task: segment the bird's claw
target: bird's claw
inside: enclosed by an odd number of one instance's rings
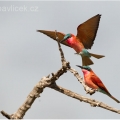
[[[78,55],[80,53],[73,53]]]

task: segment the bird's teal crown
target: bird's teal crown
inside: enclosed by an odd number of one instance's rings
[[[82,68],[80,69],[85,69],[89,71],[92,69],[88,66],[83,66],[77,65],[75,66]]]
[[[89,71],[92,69],[88,66],[82,66],[84,70],[85,69]]]
[[[65,35],[64,38],[65,39],[72,37],[71,36],[71,34],[69,33]]]

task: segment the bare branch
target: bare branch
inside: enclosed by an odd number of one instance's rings
[[[11,119],[11,115],[10,115],[3,111],[1,111],[1,114],[6,117],[6,118]]]
[[[0,112],[5,116],[8,118],[9,118],[8,116],[10,116],[10,118],[14,119],[22,119],[25,114],[27,111],[31,106],[37,97],[40,97],[40,95],[38,94],[42,93],[44,88],[47,87],[53,83],[57,80],[58,80],[61,75],[67,72],[67,71],[70,67],[69,62],[66,62],[65,57],[64,59],[64,54],[62,50],[59,42],[58,41],[58,45],[61,57],[62,64],[62,68],[55,73],[51,73],[52,75],[51,79],[49,74],[48,76],[42,78],[40,82],[35,86],[28,96],[26,100],[23,104],[17,111],[17,112],[11,115],[9,115],[6,113],[2,111]],[[55,32],[56,34],[56,39],[58,39],[57,34],[57,32]]]
[[[56,83],[53,84],[49,87],[55,90],[68,96],[76,99],[81,101],[82,103],[82,101],[90,104],[92,107],[97,107],[95,106],[103,108],[116,113],[120,114],[120,110],[114,109],[116,108],[111,107],[106,104],[103,103],[99,101],[97,101],[93,99],[88,98],[73,92],[62,87],[57,85]]]
[[[29,109],[30,109],[33,103],[37,97],[40,97],[40,95],[38,94],[42,93],[45,87],[48,87],[52,84],[57,80],[58,80],[59,77],[65,73],[68,68],[69,67],[67,63],[65,63],[67,64],[63,66],[65,67],[63,67],[55,73],[53,73],[53,75],[50,79],[49,77],[51,76],[43,77],[37,84],[29,94],[27,98],[21,107],[13,114],[12,115],[8,115],[8,114],[2,111],[1,112],[5,117],[9,118],[9,116],[10,116],[11,119],[22,119],[27,111]]]
[[[56,41],[57,41],[60,53],[61,57],[62,66],[65,66],[63,65],[67,63],[66,62],[63,51],[62,50],[61,46],[58,40],[59,39],[57,35],[57,30],[55,30]],[[68,62],[67,62],[68,64],[70,63]]]

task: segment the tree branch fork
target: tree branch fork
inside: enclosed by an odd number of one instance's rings
[[[28,110],[30,109],[36,98],[40,97],[40,94],[43,92],[44,88],[48,87],[55,90],[68,96],[78,100],[82,102],[82,101],[88,103],[93,107],[100,107],[110,111],[115,112],[119,114],[120,114],[120,110],[114,109],[116,108],[111,107],[104,103],[90,98],[85,97],[69,90],[62,87],[56,84],[56,80],[58,80],[60,76],[61,76],[68,71],[70,71],[77,79],[82,85],[87,94],[89,94],[91,95],[95,93],[97,91],[90,88],[86,85],[85,84],[83,79],[75,69],[71,68],[70,63],[71,62],[67,62],[64,56],[64,54],[62,50],[61,46],[59,42],[57,42],[60,53],[61,58],[62,66],[56,73],[50,73],[52,74],[45,77],[42,77],[40,81],[35,85],[33,89],[29,94],[25,101],[18,109],[15,113],[10,115],[5,112],[2,109],[1,114],[4,116],[9,119],[22,119],[27,111]],[[56,40],[60,38],[57,37],[57,32],[55,29]]]

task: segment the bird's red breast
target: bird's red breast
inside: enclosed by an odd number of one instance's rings
[[[85,69],[82,69],[83,75],[84,73],[84,78],[85,84],[91,88],[96,89],[98,89],[98,86],[92,82],[92,80],[91,76],[93,75],[92,71],[89,71]]]
[[[67,39],[67,41],[66,41],[68,45],[74,49],[77,53],[81,52],[84,47],[82,43],[79,41],[77,37],[72,34],[72,37]]]

